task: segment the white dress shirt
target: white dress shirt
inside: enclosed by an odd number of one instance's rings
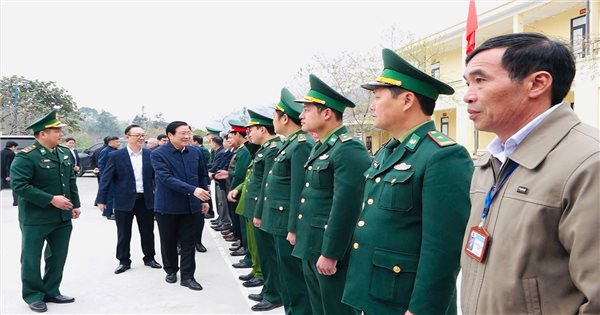
[[[143,162],[142,149],[137,153],[132,150],[128,145],[127,148],[133,169],[135,180],[136,189],[136,193],[144,193],[143,180]]]

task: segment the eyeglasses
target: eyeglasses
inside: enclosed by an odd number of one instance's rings
[[[138,138],[145,137],[145,134],[129,134],[129,136]]]

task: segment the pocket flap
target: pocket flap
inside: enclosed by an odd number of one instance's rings
[[[323,229],[325,229],[327,225],[328,221],[328,217],[313,217],[311,221],[311,226]]]
[[[399,183],[403,183],[405,182],[413,176],[414,172],[415,171],[396,171],[398,172],[393,172],[388,175],[384,178],[384,181],[389,183],[393,185]]]
[[[313,168],[311,169],[314,171],[321,171],[326,170],[329,166],[330,163],[329,160],[316,160],[312,165]]]
[[[289,201],[273,200],[271,200],[270,203],[270,207],[279,211],[283,211],[288,209],[289,207]]]
[[[394,273],[407,272],[416,272],[418,267],[418,262],[419,260],[417,256],[403,253],[389,251],[387,250],[375,249],[373,256],[373,265],[387,269],[393,271]]]

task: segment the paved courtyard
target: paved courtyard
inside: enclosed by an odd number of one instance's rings
[[[164,281],[165,273],[162,269],[152,269],[143,265],[139,236],[135,222],[131,249],[132,269],[116,276],[113,272],[119,262],[115,259],[116,229],[115,223],[102,217],[99,210],[93,206],[97,187],[96,177],[85,176],[77,179],[82,205],[82,213],[80,218],[73,221],[73,230],[67,262],[61,288],[62,294],[76,297],[76,302],[71,304],[48,304],[48,314],[119,314],[126,313],[167,314],[183,313],[206,314],[258,314],[249,309],[255,303],[245,297],[251,293],[258,293],[260,288],[244,288],[237,278],[251,269],[234,269],[230,264],[237,261],[239,257],[231,257],[228,250],[230,243],[223,240],[218,233],[209,228],[209,221],[204,231],[203,242],[208,249],[208,253],[196,253],[196,279],[205,289],[201,291],[193,291],[177,284],[169,284]],[[2,190],[1,195],[1,303],[0,314],[32,313],[21,297],[20,268],[19,258],[21,238],[18,223],[18,209],[12,206],[12,198],[10,190]],[[156,259],[161,264],[160,248],[157,228],[155,225]],[[283,307],[261,314],[283,314]]]

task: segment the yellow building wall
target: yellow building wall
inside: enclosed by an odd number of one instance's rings
[[[462,80],[463,71],[462,62],[462,55],[460,49],[456,49],[451,51],[445,52],[441,54],[436,58],[440,63],[440,77],[441,81],[448,83],[459,80]]]
[[[440,131],[442,130],[441,123],[442,117],[448,117],[449,119],[448,124],[449,122],[448,135],[450,138],[455,139],[456,137],[456,109],[445,109],[443,110],[436,110],[431,117],[435,123],[436,129]]]
[[[530,24],[524,25],[524,32],[537,32],[549,35],[559,38],[568,43],[570,43],[570,27],[571,19],[580,16],[579,10],[586,7],[582,6],[581,8],[577,7],[566,11],[555,16],[551,18],[540,20]]]

